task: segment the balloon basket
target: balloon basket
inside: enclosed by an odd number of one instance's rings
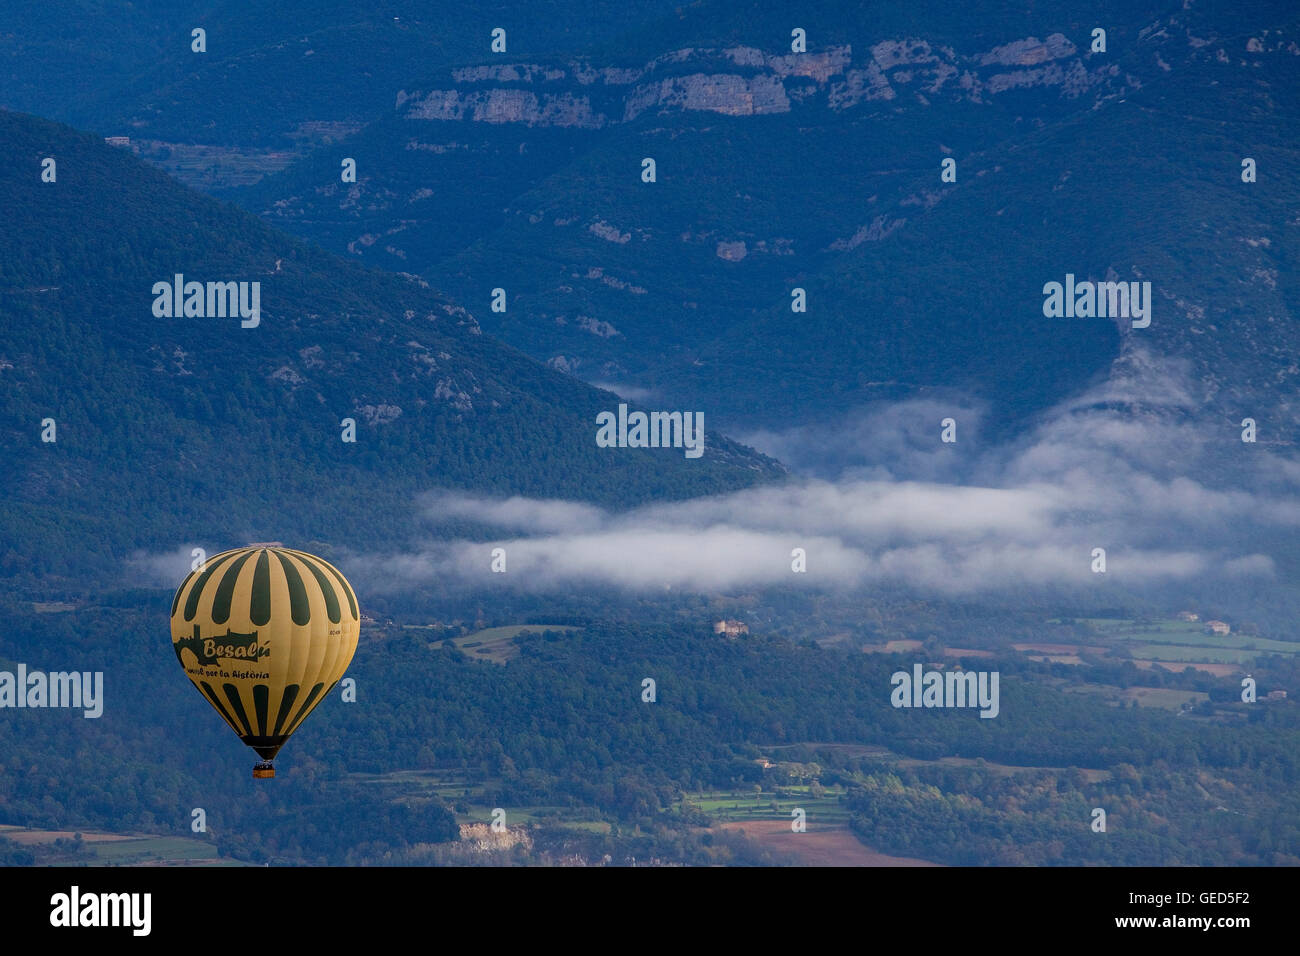
[[[275,777],[275,771],[271,761],[262,761],[255,765],[252,776],[256,779],[267,779]]]

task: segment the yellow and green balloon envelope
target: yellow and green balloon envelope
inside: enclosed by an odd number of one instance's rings
[[[296,550],[271,546],[252,546],[216,554],[183,581],[173,600],[170,622],[173,650],[189,678],[232,730],[264,759],[254,769],[254,777],[274,777],[271,760],[310,713],[341,679],[358,645],[360,616],[355,594],[343,575],[324,559]]]

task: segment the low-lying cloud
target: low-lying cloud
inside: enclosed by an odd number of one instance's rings
[[[860,481],[841,483],[811,480],[776,488],[757,489],[678,504],[658,505],[620,514],[583,509],[581,529],[558,530],[551,519],[564,502],[528,502],[542,519],[533,527],[520,527],[521,500],[472,502],[478,520],[500,512],[513,533],[481,541],[432,542],[420,551],[392,556],[355,556],[373,580],[399,586],[436,582],[469,585],[503,584],[528,590],[550,590],[586,585],[608,585],[635,590],[671,588],[723,592],[798,582],[836,590],[887,581],[948,594],[1033,585],[1086,584],[1092,577],[1092,548],[1107,548],[1107,572],[1134,584],[1189,577],[1217,569],[1224,574],[1268,574],[1273,563],[1266,555],[1224,553],[1222,549],[1163,547],[1149,531],[1133,527],[1128,518],[1139,506],[1081,513],[1070,489],[1041,486],[1006,489]],[[1194,497],[1226,513],[1237,513],[1236,501],[1202,493]],[[1154,502],[1176,502],[1179,497],[1154,483],[1142,490]],[[504,550],[506,573],[491,572],[492,552]],[[803,549],[804,574],[792,569],[801,563],[796,549]]]
[[[811,476],[734,493],[614,512],[580,502],[433,492],[416,503],[432,530],[425,543],[394,553],[352,553],[345,564],[358,587],[378,592],[435,587],[447,593],[503,588],[552,593],[587,587],[727,593],[792,584],[846,592],[886,583],[950,597],[1040,587],[1092,587],[1115,581],[1126,587],[1203,579],[1266,581],[1277,573],[1269,547],[1300,526],[1299,463],[1289,447],[1242,443],[1234,422],[1206,421],[1183,370],[1130,353],[1103,385],[1059,408],[1018,441],[987,446],[979,439],[984,412],[978,403],[948,404],[929,399],[853,411],[841,427],[766,434],[766,446]],[[190,547],[164,555],[137,555],[132,562],[139,576],[174,584],[190,568]],[[949,415],[957,420],[958,443],[940,445],[939,422]],[[845,448],[809,467],[819,442],[838,439]],[[1105,575],[1094,573],[1098,548],[1105,550]],[[492,571],[496,549],[504,553],[505,573]]]
[[[985,412],[978,403],[945,403],[930,399],[856,410],[838,425],[744,436],[797,468],[812,454],[823,477],[617,513],[571,502],[440,494],[422,502],[431,516],[465,518],[502,532],[485,540],[431,541],[424,547],[398,555],[356,555],[353,562],[378,586],[402,587],[424,583],[546,590],[605,585],[637,591],[666,588],[726,593],[795,582],[830,589],[860,588],[886,582],[950,596],[1040,586],[1095,585],[1094,549],[1105,549],[1106,579],[1138,585],[1195,578],[1267,577],[1274,573],[1274,559],[1252,548],[1250,529],[1300,527],[1300,500],[1290,490],[1297,463],[1257,445],[1244,445],[1228,424],[1198,420],[1196,400],[1182,369],[1131,352],[1104,384],[1058,409],[1019,442],[984,448],[979,438]],[[957,420],[958,443],[939,443],[940,420],[950,416]],[[505,550],[506,573],[491,572],[493,549]],[[1234,479],[1219,481],[1226,460],[1234,464]],[[797,549],[803,549],[807,572],[796,573]],[[827,442],[838,442],[839,451],[824,455]]]

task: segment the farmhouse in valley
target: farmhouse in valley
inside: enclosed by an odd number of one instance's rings
[[[741,621],[723,619],[714,623],[714,634],[723,635],[730,638],[735,638],[742,634],[748,634],[749,630],[747,625]]]
[[[1205,629],[1206,633],[1212,633],[1218,635],[1226,635],[1230,633],[1231,629],[1227,623],[1217,620],[1210,620],[1205,623]]]

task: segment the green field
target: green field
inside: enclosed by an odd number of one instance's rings
[[[453,644],[464,652],[498,664],[503,664],[518,655],[518,647],[513,640],[520,634],[526,632],[538,633],[549,630],[567,633],[582,629],[574,626],[556,625],[537,625],[511,625],[488,628],[454,639]]]
[[[219,859],[215,845],[197,840],[178,837],[150,837],[138,839],[93,844],[94,851],[104,865],[126,865],[183,861],[189,863],[203,861],[210,865],[226,866],[241,865],[238,861]]]
[[[1130,648],[1132,655],[1135,659],[1200,663],[1217,663],[1243,665],[1250,664],[1259,655],[1259,651],[1163,644],[1141,644]]]
[[[1097,635],[1093,642],[1123,649],[1135,659],[1195,663],[1248,665],[1262,654],[1294,655],[1300,653],[1300,644],[1235,633],[1220,635],[1205,633],[1203,622],[1187,622],[1171,619],[1140,623],[1132,620],[1091,618],[1080,620],[1094,629]]]
[[[810,785],[784,785],[757,793],[750,789],[689,794],[676,805],[682,811],[693,809],[706,813],[717,823],[763,820],[791,820],[791,809],[799,807],[805,810],[809,827],[847,826],[849,814],[839,801],[843,788],[827,787],[820,798],[813,798]],[[406,798],[437,795],[452,807],[458,824],[491,823],[494,805],[484,799],[485,785],[495,781],[478,781],[470,785],[456,772],[399,771],[385,774],[355,774],[355,778],[379,785],[392,786],[395,798],[399,792]],[[505,810],[507,826],[544,824],[602,833],[610,832],[610,822],[591,818],[591,813],[569,807],[543,805],[507,806]]]
[[[782,786],[778,791],[757,793],[751,790],[709,792],[690,795],[684,798],[684,808],[695,808],[707,814],[719,823],[739,821],[766,820],[790,821],[792,809],[803,808],[808,827],[845,826],[849,820],[849,812],[839,801],[844,791],[837,787],[827,787],[821,798],[814,798],[807,786]]]
[[[1195,705],[1209,699],[1209,694],[1205,692],[1172,688],[1134,687],[1123,689],[1112,685],[1096,684],[1086,684],[1077,686],[1066,686],[1062,688],[1065,692],[1093,694],[1113,701],[1125,703],[1136,700],[1140,707],[1155,707],[1177,712],[1184,709],[1184,705]]]
[[[194,865],[243,866],[239,861],[219,858],[215,844],[196,839],[172,836],[140,835],[85,831],[76,853],[90,854],[93,859],[79,858],[79,862],[100,866],[161,865]],[[76,834],[71,831],[32,829],[14,826],[2,826],[0,836],[35,852],[37,865],[47,862],[67,862],[67,853]]]

